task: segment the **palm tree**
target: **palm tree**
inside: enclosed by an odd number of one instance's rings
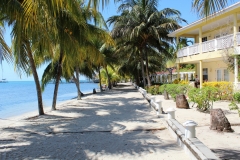
[[[57,37],[56,42],[59,47],[59,49],[56,55],[57,57],[57,61],[55,61],[54,65],[56,73],[54,78],[55,80],[55,85],[52,106],[52,110],[56,110],[56,105],[58,88],[59,86],[60,78],[71,75],[71,78],[74,74],[74,71],[76,71],[76,80],[79,73],[77,72],[81,71],[81,65],[88,57],[92,57],[95,63],[99,63],[100,59],[99,58],[99,52],[98,48],[94,46],[93,39],[100,39],[108,43],[113,43],[111,38],[108,33],[103,30],[88,23],[88,22],[91,17],[91,13],[82,6],[75,11],[74,10],[75,15],[62,9],[61,13],[56,15]],[[95,13],[94,22],[101,23],[101,16]],[[81,99],[80,88],[78,81],[76,84],[78,91],[78,99]],[[65,70],[69,70],[68,74],[62,74],[67,71]],[[43,79],[44,83],[47,82]]]
[[[231,1],[229,0],[193,0],[192,5],[193,9],[202,17],[206,17],[224,8],[229,4],[227,3]]]
[[[40,65],[34,60],[34,56],[35,57],[39,57],[44,54],[41,53],[46,53],[45,50],[50,47],[50,43],[46,43],[49,38],[47,38],[48,34],[47,35],[46,28],[48,23],[45,23],[44,19],[46,18],[44,14],[42,14],[43,10],[39,10],[33,13],[35,16],[27,19],[24,13],[24,8],[23,1],[8,1],[2,0],[1,11],[4,16],[4,21],[13,26],[12,34],[13,42],[13,50],[15,58],[15,64],[20,74],[23,71],[27,73],[27,75],[33,74],[37,91],[39,115],[44,114],[43,107],[41,91],[40,85],[36,68]],[[27,24],[31,21],[35,22],[31,24],[30,28]],[[38,58],[39,62],[42,61]],[[40,3],[39,6],[43,6]],[[41,8],[43,7],[38,7]]]
[[[2,64],[2,61],[5,59],[8,63],[12,62],[12,56],[11,51],[9,47],[4,40],[3,31],[4,33],[4,25],[3,21],[0,20],[0,64]],[[0,13],[0,19],[4,18],[3,17]]]
[[[167,36],[168,33],[180,27],[177,22],[181,22],[186,21],[180,17],[180,12],[176,10],[167,8],[160,11],[157,10],[157,0],[140,0],[136,1],[130,0],[125,3],[119,6],[119,11],[122,11],[122,14],[119,16],[114,16],[109,18],[108,21],[110,24],[114,23],[114,27],[112,31],[112,34],[115,39],[119,39],[131,41],[137,46],[141,59],[142,76],[145,77],[144,66],[144,60],[146,65],[146,77],[148,81],[148,85],[151,85],[151,82],[149,78],[148,59],[148,54],[149,50],[158,54],[168,54],[166,49],[168,46],[168,42],[172,42],[174,40]],[[144,84],[145,86],[145,78],[143,78]],[[123,39],[124,36],[129,38]]]

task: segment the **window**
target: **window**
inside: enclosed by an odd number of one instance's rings
[[[207,41],[207,37],[203,37],[202,39],[202,43],[203,42]]]

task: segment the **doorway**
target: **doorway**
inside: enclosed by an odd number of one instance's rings
[[[219,81],[229,81],[229,71],[225,68],[219,68],[221,69],[217,69],[216,72],[216,80]]]

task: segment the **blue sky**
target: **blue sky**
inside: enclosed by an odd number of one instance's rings
[[[180,11],[182,15],[182,18],[186,19],[188,23],[191,23],[199,19],[196,13],[193,12],[191,6],[192,0],[159,0],[158,9],[161,10],[165,8],[169,8],[176,9]],[[33,76],[26,77],[28,76],[25,75],[21,75],[21,78],[14,70],[14,65],[12,64],[8,64],[4,61],[3,60],[3,64],[0,70],[0,79],[5,78],[9,81],[33,81]],[[114,4],[113,1],[114,0],[110,0],[110,4],[104,8],[103,12],[101,9],[101,11],[105,20],[107,20],[109,16],[117,15],[117,11],[118,5]],[[10,29],[8,28],[6,28],[4,36],[5,40],[8,44],[9,45],[11,45],[10,33]],[[42,66],[42,67],[38,69],[39,78],[41,79],[45,66]],[[85,79],[85,77],[81,76],[81,79]],[[183,26],[187,24],[182,24]]]

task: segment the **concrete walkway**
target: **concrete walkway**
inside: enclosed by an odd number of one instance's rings
[[[155,113],[149,107],[147,102],[138,91],[129,85],[125,87],[123,84],[112,90],[88,96],[79,101],[75,99],[69,101],[57,107],[58,110],[49,112],[43,116],[38,116],[23,120],[12,119],[10,120],[0,120],[0,159],[65,159],[143,159],[150,159],[185,160],[189,159],[182,149],[178,147],[165,127],[163,119],[157,118]]]

